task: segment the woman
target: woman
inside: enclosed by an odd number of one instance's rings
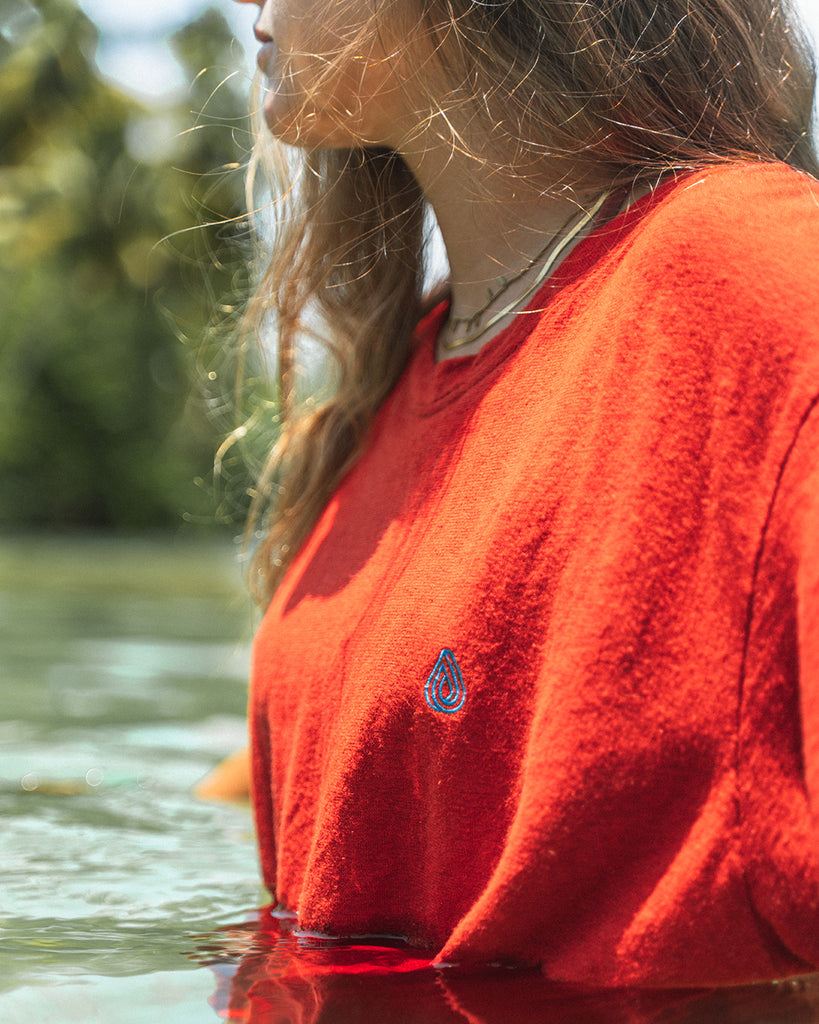
[[[282,145],[279,236],[255,305],[278,318],[282,432],[260,490],[273,498],[253,576],[267,610],[256,640],[250,708],[253,791],[265,883],[305,929],[336,935],[403,935],[439,962],[536,964],[553,980],[610,986],[731,984],[804,972],[819,966],[819,459],[819,189],[809,131],[814,75],[792,19],[777,0],[447,0],[443,2],[258,0],[267,153]],[[331,352],[336,384],[329,399],[296,404],[298,335],[309,327]],[[427,204],[439,223],[451,271],[442,303],[424,303],[424,245]]]

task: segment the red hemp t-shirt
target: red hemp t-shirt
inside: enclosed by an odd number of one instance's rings
[[[367,450],[339,487],[261,622],[255,646],[250,710],[256,815],[265,882],[306,928],[339,935],[403,934],[444,962],[535,962],[551,979],[600,985],[711,985],[774,977],[819,966],[819,864],[815,815],[819,797],[819,186],[782,165],[710,168],[668,183],[580,243],[513,326],[475,355],[434,364],[440,309],[421,326],[414,358],[378,416]]]

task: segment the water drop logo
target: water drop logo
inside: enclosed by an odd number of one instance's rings
[[[466,697],[465,689],[459,666],[453,652],[443,648],[425,685],[425,698],[427,703],[433,710],[448,714],[452,714],[460,710],[464,704]]]

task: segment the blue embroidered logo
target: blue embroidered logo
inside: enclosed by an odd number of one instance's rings
[[[457,661],[453,652],[443,648],[425,685],[425,696],[427,704],[434,710],[444,713],[451,714],[460,710],[464,703],[466,698],[465,688]]]

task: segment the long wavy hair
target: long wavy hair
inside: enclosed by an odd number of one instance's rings
[[[503,170],[554,184],[556,179],[598,188],[649,183],[667,171],[727,161],[781,161],[819,177],[812,133],[815,68],[811,53],[786,0],[421,0],[421,13],[405,0],[380,0],[365,31],[379,34],[388,18],[419,27],[448,54],[437,81],[441,138],[462,148],[447,112],[463,104],[484,120],[490,153],[517,153],[514,165]],[[250,586],[264,606],[338,483],[362,450],[371,421],[408,361],[413,331],[424,308],[427,209],[422,191],[401,157],[390,149],[366,147],[302,150],[280,146],[262,129],[251,169],[251,196],[256,170],[265,169],[274,198],[268,233],[269,256],[246,316],[244,337],[251,337],[265,324],[276,332],[277,437],[254,492],[248,530],[258,538],[250,568]],[[326,354],[330,382],[320,397],[300,394],[306,338],[317,340]],[[348,50],[363,52],[360,32]],[[347,46],[338,55],[339,66],[349,55]]]

